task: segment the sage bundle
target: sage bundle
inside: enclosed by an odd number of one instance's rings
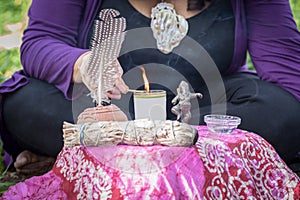
[[[111,121],[92,122],[80,124],[72,124],[64,121],[63,129],[64,145],[70,147],[79,145],[90,146],[118,145],[125,144],[123,145],[146,146],[156,145],[173,146],[191,146],[196,143],[198,137],[197,130],[188,124],[170,120],[159,120],[151,121],[153,120],[141,119],[143,120],[125,121],[121,122]]]

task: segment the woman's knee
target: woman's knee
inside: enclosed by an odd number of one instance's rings
[[[54,86],[39,80],[34,79],[30,79],[30,83],[27,85],[12,93],[4,95],[3,108],[3,119],[5,127],[8,131],[17,141],[21,146],[34,152],[40,153],[48,155],[53,155],[58,153],[63,146],[62,127],[63,121],[73,121],[72,110],[71,112],[72,107],[71,102],[65,99],[64,95]]]
[[[244,82],[242,78],[236,78],[235,80],[231,80],[230,84],[232,85],[231,92],[232,96],[228,99],[230,100],[228,114],[237,115],[243,119],[240,128],[254,132],[260,135],[275,147],[278,152],[286,162],[290,162],[300,149],[300,131],[299,127],[300,117],[300,103],[293,95],[276,85],[257,79],[246,79]]]

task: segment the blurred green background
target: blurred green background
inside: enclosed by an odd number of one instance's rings
[[[21,37],[23,31],[27,24],[27,11],[30,5],[31,0],[0,0],[0,83],[12,75],[13,72],[21,68],[19,52],[20,37]]]

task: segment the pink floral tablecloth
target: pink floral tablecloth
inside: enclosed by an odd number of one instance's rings
[[[272,146],[259,136],[255,134],[240,130],[236,130],[230,135],[219,135],[211,133],[203,126],[199,126],[199,138],[195,146],[189,147],[170,147],[160,146],[144,147],[126,146],[122,145],[118,146],[86,147],[81,146],[70,148],[63,148],[52,170],[43,176],[33,177],[12,187],[2,195],[2,199],[90,199],[209,199],[300,199],[300,179],[286,165],[274,150]]]

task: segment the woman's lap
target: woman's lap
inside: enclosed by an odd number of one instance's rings
[[[232,98],[231,103],[228,107],[228,114],[234,114],[237,109],[244,122],[241,123],[241,128],[249,130],[261,135],[265,139],[274,146],[284,160],[288,163],[292,162],[295,156],[300,150],[300,132],[299,127],[300,119],[299,115],[300,111],[300,102],[292,95],[283,89],[273,84],[262,81],[258,79],[251,79],[246,81],[240,89],[241,93],[239,98]],[[247,83],[252,84],[251,92],[247,94],[246,92],[248,87]],[[235,106],[237,104],[243,105],[241,107]],[[244,82],[241,80],[236,80],[239,82]],[[239,96],[234,94],[231,96]]]
[[[226,98],[228,102],[226,105],[226,114],[239,116],[243,119],[240,128],[254,132],[260,135],[273,145],[278,152],[287,163],[291,162],[294,156],[300,149],[300,135],[298,125],[300,121],[300,104],[292,95],[280,88],[272,84],[259,80],[253,75],[241,74],[237,74],[224,78],[224,83],[226,91]],[[53,86],[44,82],[34,79],[30,79],[30,83],[26,86],[11,94],[5,95],[3,111],[4,120],[6,128],[18,141],[23,148],[38,153],[52,156],[56,156],[63,146],[62,125],[63,121],[75,122],[76,116],[81,111],[74,111],[74,102],[66,100],[61,92]],[[83,97],[81,100],[77,101],[76,107],[80,110],[92,105],[90,98]],[[203,123],[203,116],[211,112],[211,105],[200,107],[201,123]],[[204,96],[209,95],[208,91],[203,91]]]

